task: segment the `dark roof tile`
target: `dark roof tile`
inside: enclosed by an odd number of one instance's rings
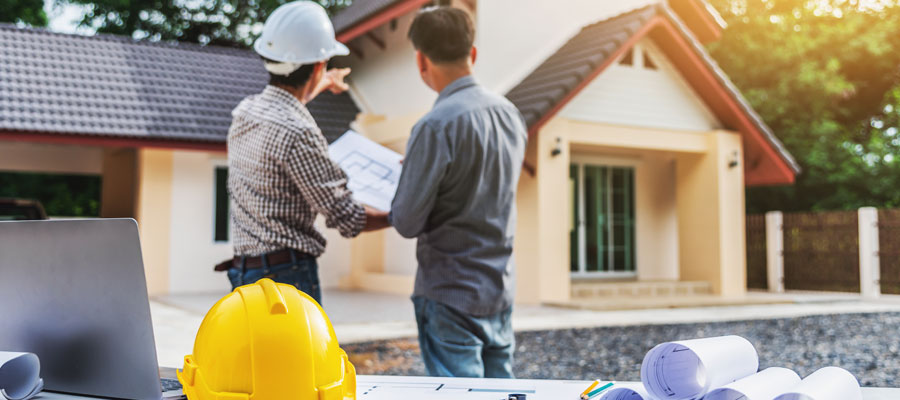
[[[405,0],[356,0],[350,5],[336,14],[332,19],[335,31],[339,33],[346,30],[363,21],[382,10],[397,3]]]
[[[195,44],[143,42],[111,35],[79,36],[53,33],[43,30],[0,24],[0,116],[0,130],[212,142],[224,142],[231,122],[231,111],[244,97],[261,91],[269,78],[258,57],[253,51]],[[344,132],[359,111],[349,95],[322,94],[308,106],[327,138],[335,138]]]

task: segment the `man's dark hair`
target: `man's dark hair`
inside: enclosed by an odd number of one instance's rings
[[[448,7],[426,8],[416,16],[408,32],[408,37],[412,42],[415,49],[421,52],[433,62],[438,63],[451,63],[463,60],[469,56],[474,42],[475,31],[473,21],[467,13],[459,9]]]
[[[290,74],[286,76],[269,73],[269,85],[280,85],[294,88],[298,88],[306,84],[306,83],[310,78],[314,70],[315,64],[305,64]],[[262,57],[261,57],[265,63],[276,63],[278,62]]]

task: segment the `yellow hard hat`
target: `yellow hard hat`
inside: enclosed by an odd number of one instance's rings
[[[276,283],[269,279],[263,279],[253,284],[240,287],[217,302],[204,318],[197,335],[192,355],[185,356],[184,370],[177,373],[188,400],[356,400],[356,373],[346,354],[339,346],[331,323],[319,304],[306,294],[289,285]]]

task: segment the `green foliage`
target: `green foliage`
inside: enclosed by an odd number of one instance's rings
[[[720,41],[710,46],[710,51],[752,104],[800,163],[803,169],[794,186],[751,188],[747,194],[747,212],[846,209],[868,206],[900,207],[900,137],[896,134],[900,121],[900,8],[891,0],[861,2],[856,0],[711,0],[729,24]]]
[[[257,35],[269,13],[289,0],[57,0],[91,7],[81,21],[81,25],[95,28],[99,32],[142,37],[148,37],[155,40],[173,40],[235,46],[249,46]],[[350,0],[314,0],[325,6],[330,13],[334,13],[349,4]]]
[[[40,200],[49,216],[85,217],[98,217],[100,212],[101,180],[100,176],[86,175],[61,175],[26,173],[12,173],[2,172],[0,176],[0,197],[22,198]]]
[[[0,0],[0,22],[13,23],[21,23],[34,26],[46,26],[48,22],[47,16],[43,9],[44,4],[43,0]]]

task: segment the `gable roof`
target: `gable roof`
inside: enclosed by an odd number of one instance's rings
[[[83,36],[53,33],[43,30],[0,24],[0,106],[0,131],[15,132],[21,137],[48,135],[64,135],[74,137],[100,137],[198,145],[223,149],[231,119],[231,110],[246,96],[260,92],[269,78],[258,56],[249,50],[182,43],[156,43],[109,35]],[[335,138],[347,130],[359,111],[349,96],[324,93],[307,106],[326,135]]]
[[[339,12],[331,19],[339,41],[346,43],[355,38],[365,34],[392,19],[409,13],[431,3],[433,0],[354,0],[351,4]],[[725,23],[716,10],[705,0],[666,0],[671,3],[676,12],[688,20],[692,27],[696,26],[698,37],[705,43],[717,40]]]
[[[392,19],[409,13],[431,2],[431,0],[355,0],[348,6],[336,14],[332,19],[337,39],[345,43],[368,32]]]
[[[800,169],[799,165],[699,42],[666,5],[653,5],[586,26],[509,92],[507,96],[521,111],[532,133],[536,132],[587,85],[639,40],[647,36],[661,44],[661,49],[726,127],[742,133],[745,152],[745,180],[748,185],[777,184],[791,184]]]

